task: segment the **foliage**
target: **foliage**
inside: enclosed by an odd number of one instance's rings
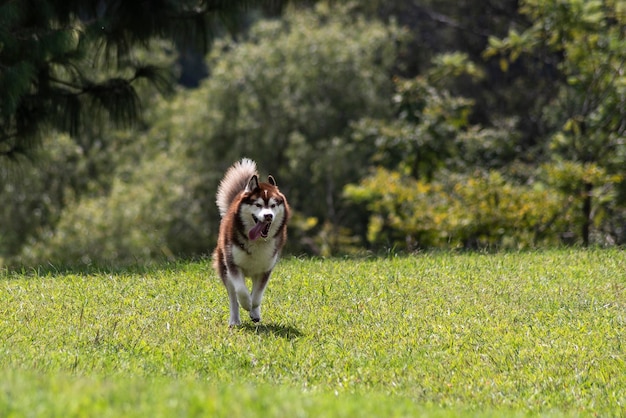
[[[547,242],[554,244],[554,234],[546,234],[548,228],[554,228],[556,219],[560,216],[561,199],[542,184],[520,185],[506,179],[496,171],[484,173],[477,171],[469,175],[442,175],[439,179],[429,182],[402,176],[398,173],[379,168],[375,173],[361,181],[358,185],[347,185],[345,192],[348,199],[365,205],[371,214],[368,229],[368,240],[371,245],[378,246],[383,245],[394,248],[467,247],[523,248]]]
[[[351,121],[364,113],[381,115],[387,112],[385,98],[389,97],[389,70],[397,51],[394,43],[400,35],[397,29],[361,19],[359,24],[345,26],[350,14],[334,14],[322,8],[315,12],[289,13],[282,22],[267,21],[252,28],[249,41],[244,43],[219,42],[220,53],[211,54],[212,77],[196,90],[182,91],[169,101],[144,95],[142,99],[152,105],[146,112],[146,128],[141,131],[116,131],[101,140],[109,145],[108,187],[72,200],[58,222],[47,224],[42,233],[30,235],[30,244],[17,261],[31,264],[51,260],[70,262],[74,260],[128,263],[182,255],[209,254],[214,244],[218,218],[214,200],[216,186],[228,165],[245,155],[255,159],[261,169],[273,174],[296,207],[309,207],[304,214],[295,217],[291,240],[296,250],[327,245],[306,240],[303,232],[314,228],[330,237],[329,245],[336,247],[334,235],[319,219],[328,219],[337,209],[342,186],[348,177],[356,180],[365,169],[358,164],[361,153],[368,152],[345,140]],[[354,164],[342,164],[347,159],[353,159]],[[333,219],[336,226],[340,214]]]
[[[301,232],[313,223],[314,234],[329,224],[336,229],[345,217],[341,211],[340,198],[342,186],[349,179],[356,180],[366,171],[361,162],[370,149],[350,140],[351,124],[363,114],[382,116],[389,113],[388,100],[391,91],[390,74],[402,34],[397,28],[358,17],[349,7],[342,11],[319,6],[315,11],[288,12],[282,20],[261,22],[251,29],[247,43],[219,42],[209,58],[211,76],[196,90],[180,96],[169,105],[173,114],[186,113],[175,117],[167,135],[167,141],[174,142],[179,138],[185,142],[188,167],[199,180],[194,195],[213,214],[215,189],[224,170],[234,161],[244,156],[253,158],[264,174],[272,173],[296,210],[304,212],[295,218],[290,241],[296,251],[324,244],[311,242]],[[215,215],[205,223],[215,231]]]
[[[182,45],[202,45],[205,50],[216,29],[223,26],[235,31],[238,18],[247,7],[264,3],[245,0],[229,1],[182,1],[150,0],[139,3],[108,0],[69,0],[61,2],[47,1],[6,1],[0,7],[0,89],[3,93],[0,111],[0,156],[10,156],[31,151],[37,139],[53,130],[70,133],[73,137],[96,113],[105,112],[114,122],[131,123],[139,119],[140,99],[135,86],[137,80],[148,80],[163,92],[172,88],[171,67],[161,67],[140,61],[132,53],[133,47],[148,45],[153,39],[168,39]],[[109,72],[106,77],[102,77],[105,70]]]
[[[410,80],[396,80],[396,93],[393,98],[398,112],[397,120],[390,123],[386,120],[374,120],[366,119],[361,121],[354,136],[361,141],[373,142],[377,153],[372,156],[372,161],[387,166],[400,165],[399,170],[408,172],[415,178],[425,177],[428,179],[451,158],[457,156],[457,138],[460,130],[468,125],[467,116],[472,103],[468,99],[450,96],[449,92],[438,90],[422,78]]]
[[[41,231],[56,224],[64,207],[75,194],[84,191],[87,186],[83,181],[88,177],[88,168],[85,162],[83,151],[66,135],[53,135],[44,145],[54,142],[55,146],[48,152],[42,152],[36,165],[31,160],[23,160],[0,173],[0,199],[3,203],[0,207],[0,219],[2,219],[2,232],[0,236],[0,265],[4,255],[9,258],[19,254],[22,247],[29,238],[40,235]]]
[[[7,416],[56,411],[59,415],[160,416],[176,411],[191,416],[275,416],[296,415],[352,416],[359,414],[393,416],[530,416],[618,416],[626,403],[626,366],[623,353],[625,292],[623,278],[626,253],[616,249],[483,254],[425,253],[416,256],[379,259],[310,260],[282,259],[266,292],[264,324],[229,329],[227,295],[206,261],[117,270],[105,268],[72,271],[51,267],[23,272],[0,271],[0,371],[0,414]]]
[[[516,143],[519,136],[515,127],[518,122],[514,119],[493,119],[491,126],[483,126],[472,122],[475,103],[472,99],[453,94],[455,80],[465,78],[468,82],[481,80],[485,76],[480,68],[464,54],[452,53],[435,56],[431,67],[421,76],[411,79],[395,78],[395,90],[392,100],[395,117],[376,120],[369,117],[364,118],[354,125],[353,138],[368,145],[375,150],[368,163],[398,170],[417,179],[431,179],[441,168],[462,173],[477,168],[501,168],[516,159]]]
[[[550,193],[540,184],[525,185],[506,180],[496,169],[502,169],[515,158],[513,120],[501,120],[498,125],[487,127],[473,124],[470,118],[474,104],[471,99],[454,95],[451,90],[455,79],[464,76],[479,80],[484,73],[463,54],[443,54],[434,58],[432,67],[422,76],[412,79],[396,79],[393,100],[396,118],[392,121],[364,119],[355,125],[354,138],[359,141],[371,143],[376,149],[369,162],[381,167],[357,185],[347,185],[345,197],[356,205],[365,204],[368,214],[367,244],[377,247],[381,245],[405,248],[500,246],[507,247],[527,246],[554,241],[554,233],[547,240],[545,234],[554,224],[552,217],[557,216],[556,199],[547,199],[551,202],[545,210],[540,208]]]
[[[577,226],[585,223],[583,207],[588,199],[592,198],[595,203],[592,216],[595,230],[592,237],[593,241],[602,245],[613,245],[622,241],[626,232],[623,225],[619,225],[620,214],[615,213],[619,206],[618,191],[619,186],[624,180],[624,174],[608,174],[607,170],[594,163],[587,163],[583,164],[571,161],[563,160],[541,166],[539,176],[543,178],[546,184],[557,191],[561,195],[562,217],[569,218],[568,228],[560,232],[567,234],[569,242],[573,239],[576,243],[578,235],[572,230]],[[585,185],[591,186],[586,190]],[[613,222],[619,223],[615,226]]]
[[[51,238],[59,227],[78,228],[74,223],[61,220],[74,217],[77,207],[90,206],[83,199],[93,199],[99,202],[92,207],[117,206],[105,201],[116,179],[112,173],[117,172],[118,166],[135,168],[142,155],[148,155],[139,143],[129,145],[136,133],[113,130],[111,124],[105,119],[94,117],[88,125],[81,127],[79,134],[73,138],[66,134],[50,134],[42,138],[42,147],[28,152],[29,158],[22,156],[15,161],[4,160],[4,167],[0,175],[0,198],[4,203],[0,212],[4,231],[0,239],[0,261],[6,256],[5,263],[22,262],[46,262],[49,256],[61,255],[64,260],[94,245],[84,245],[96,236],[86,225],[90,225],[93,213],[86,215],[80,232],[85,234],[71,241],[65,241],[59,249],[51,248],[52,242]],[[132,54],[153,65],[172,65],[173,59],[168,43],[152,42],[150,53],[140,48],[133,49]],[[147,86],[140,83],[134,86],[145,102],[155,101]],[[117,212],[107,213],[109,217],[125,211],[121,207]],[[19,255],[28,243],[27,254]],[[68,250],[72,243],[82,243]],[[92,254],[105,254],[96,249]],[[33,246],[41,249],[33,252]],[[82,259],[80,254],[74,260]],[[85,260],[90,259],[89,255],[85,255]],[[62,231],[58,236],[66,236]]]
[[[203,117],[202,130],[197,131],[200,138],[191,145],[194,153],[200,156],[202,165],[207,161],[219,161],[222,168],[242,155],[253,157],[260,166],[273,173],[286,187],[290,196],[303,206],[311,208],[309,215],[332,218],[329,214],[336,209],[327,201],[336,199],[341,190],[336,186],[346,177],[355,177],[356,164],[343,164],[345,160],[360,161],[363,152],[346,140],[352,122],[366,114],[383,116],[389,112],[387,99],[391,91],[390,72],[397,53],[397,43],[401,35],[397,28],[366,20],[347,9],[342,12],[320,6],[315,11],[289,14],[284,20],[261,23],[251,30],[249,42],[242,44],[223,44],[210,56],[211,78],[193,95],[207,100],[212,130],[206,133],[207,119]],[[311,199],[312,194],[326,197]]]
[[[226,167],[243,156],[255,158],[264,174],[273,173],[295,209],[287,252],[329,255],[394,245],[398,248],[502,246],[512,248],[560,243],[615,245],[626,244],[626,198],[624,122],[624,12],[622,2],[569,0],[565,1],[486,1],[482,3],[421,0],[414,2],[305,2],[308,7],[282,9],[284,2],[230,2],[220,16],[238,37],[218,39],[205,61],[210,76],[195,90],[177,90],[167,98],[156,97],[148,84],[135,79],[138,64],[164,90],[171,82],[160,69],[176,72],[177,49],[187,54],[186,40],[207,35],[216,22],[207,8],[184,15],[195,22],[181,28],[180,21],[161,22],[161,11],[176,16],[174,9],[162,8],[128,32],[122,31],[132,13],[120,17],[118,8],[142,8],[115,2],[87,23],[72,12],[77,3],[42,3],[41,13],[18,2],[1,5],[0,83],[10,83],[3,96],[4,128],[12,126],[12,110],[18,107],[31,70],[16,68],[36,56],[44,70],[28,91],[38,95],[48,74],[56,77],[48,92],[64,93],[65,102],[54,104],[54,98],[38,101],[45,126],[41,154],[28,153],[41,168],[25,165],[1,171],[0,254],[2,264],[45,263],[52,260],[123,263],[209,254],[215,241],[218,219],[214,203],[215,189]],[[134,114],[120,101],[129,91],[143,107],[141,125],[115,130],[102,106],[90,106],[93,95],[78,85],[84,82],[98,89],[120,78],[120,95],[101,99],[123,119]],[[0,145],[0,154],[32,149],[24,137],[13,136]],[[21,38],[16,28],[33,31],[39,21],[49,29],[32,38]],[[258,5],[275,17],[252,25]],[[109,18],[108,32],[94,34],[90,25]],[[242,6],[251,6],[252,14],[240,14]],[[64,15],[55,23],[45,17]],[[167,7],[188,7],[185,1]],[[34,26],[22,27],[28,17]],[[386,201],[374,203],[381,194]]]
[[[448,54],[433,58],[433,66],[413,80],[397,80],[394,103],[397,107],[396,119],[379,121],[363,120],[356,128],[359,139],[372,141],[378,149],[370,162],[395,170],[400,174],[379,172],[356,188],[348,187],[348,198],[358,202],[366,194],[370,214],[368,238],[370,244],[400,245],[406,247],[497,245],[507,246],[504,236],[509,236],[514,245],[532,245],[545,240],[553,243],[564,237],[569,242],[612,244],[622,242],[624,234],[619,222],[625,212],[618,192],[623,188],[625,98],[621,68],[626,58],[619,12],[614,4],[604,9],[599,2],[528,2],[520,7],[520,13],[529,17],[532,25],[520,34],[513,27],[505,39],[491,38],[484,56],[489,58],[500,54],[500,65],[504,72],[525,53],[541,57],[548,53],[562,56],[556,67],[562,74],[558,97],[544,108],[545,124],[555,130],[541,157],[552,162],[520,176],[515,159],[519,157],[516,146],[515,119],[491,120],[492,126],[483,127],[472,123],[473,100],[453,95],[455,79],[464,74],[480,79],[484,74],[466,57],[459,54]],[[472,177],[477,169],[490,170],[487,183],[477,188],[490,191],[460,196],[458,187],[446,186],[449,180],[440,181],[451,171],[470,187],[460,187],[462,191],[473,190]],[[444,215],[428,216],[432,212],[455,213],[455,199],[458,195],[466,212],[460,212],[466,228],[455,242],[456,217],[452,216],[451,225],[444,225]],[[389,176],[391,184],[398,184],[399,175],[408,175],[418,180],[427,179],[414,189],[406,185],[395,195],[384,179]],[[512,188],[516,190],[515,207],[535,206],[530,214],[522,213],[489,196],[510,196]],[[569,176],[559,175],[559,168],[580,166]],[[515,186],[504,180],[507,176],[518,177],[522,184]],[[560,30],[552,31],[547,27],[557,24]],[[541,182],[536,181],[536,176],[548,176]],[[547,196],[548,208],[544,211],[542,207]],[[479,213],[472,217],[474,207]]]
[[[45,232],[22,251],[20,262],[26,264],[35,264],[44,260],[54,260],[63,264],[103,262],[115,262],[121,264],[148,262],[155,259],[174,257],[177,247],[167,240],[180,233],[179,241],[207,239],[197,234],[189,235],[190,231],[181,226],[183,219],[173,217],[181,212],[175,208],[184,198],[186,192],[178,170],[178,164],[164,153],[143,164],[127,178],[115,178],[109,194],[85,198],[75,203],[65,210],[54,228]],[[173,230],[178,227],[182,230]]]
[[[504,67],[510,62],[515,62],[521,55],[543,56],[547,51],[560,57],[557,68],[559,72],[559,94],[543,109],[552,129],[550,145],[551,158],[557,162],[561,159],[582,165],[582,170],[587,172],[589,167],[598,167],[600,171],[605,171],[611,180],[605,183],[587,182],[580,184],[577,194],[583,194],[582,217],[582,239],[587,245],[590,241],[591,225],[598,222],[594,217],[593,188],[609,188],[615,183],[623,182],[623,168],[626,161],[626,76],[622,70],[626,59],[626,47],[624,27],[626,19],[622,2],[585,1],[581,0],[557,1],[544,1],[526,0],[520,8],[520,12],[530,18],[533,24],[521,33],[512,28],[505,39],[492,38],[484,56],[500,56]],[[580,181],[580,176],[572,177],[572,185]]]

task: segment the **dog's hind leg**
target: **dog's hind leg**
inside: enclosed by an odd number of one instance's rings
[[[261,320],[260,310],[260,306],[262,299],[264,291],[271,275],[271,271],[262,274],[258,276],[253,277],[253,281],[251,299],[252,307],[251,305],[250,316],[253,322],[258,322]]]

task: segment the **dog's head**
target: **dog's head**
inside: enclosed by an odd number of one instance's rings
[[[244,197],[240,209],[240,213],[241,219],[248,237],[251,240],[255,240],[261,237],[265,238],[274,236],[283,225],[285,223],[288,212],[287,202],[285,197],[279,190],[273,177],[269,175],[267,183],[259,182],[258,178],[255,174],[249,181],[244,192]]]

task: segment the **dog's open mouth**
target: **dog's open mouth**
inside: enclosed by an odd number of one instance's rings
[[[267,238],[269,234],[269,231],[271,226],[271,222],[261,221],[254,217],[253,217],[256,223],[254,227],[248,232],[248,236],[250,240],[256,240],[260,237]]]

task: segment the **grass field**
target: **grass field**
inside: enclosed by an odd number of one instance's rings
[[[226,291],[211,270],[209,260],[123,270],[59,271],[52,269],[20,272],[0,271],[0,416],[169,417],[174,416],[269,417],[464,416],[618,416],[626,414],[626,337],[626,252],[619,250],[552,250],[540,252],[489,254],[424,253],[411,256],[347,260],[287,259],[280,261],[262,304],[263,323],[257,327],[248,320],[239,328],[229,329]]]

